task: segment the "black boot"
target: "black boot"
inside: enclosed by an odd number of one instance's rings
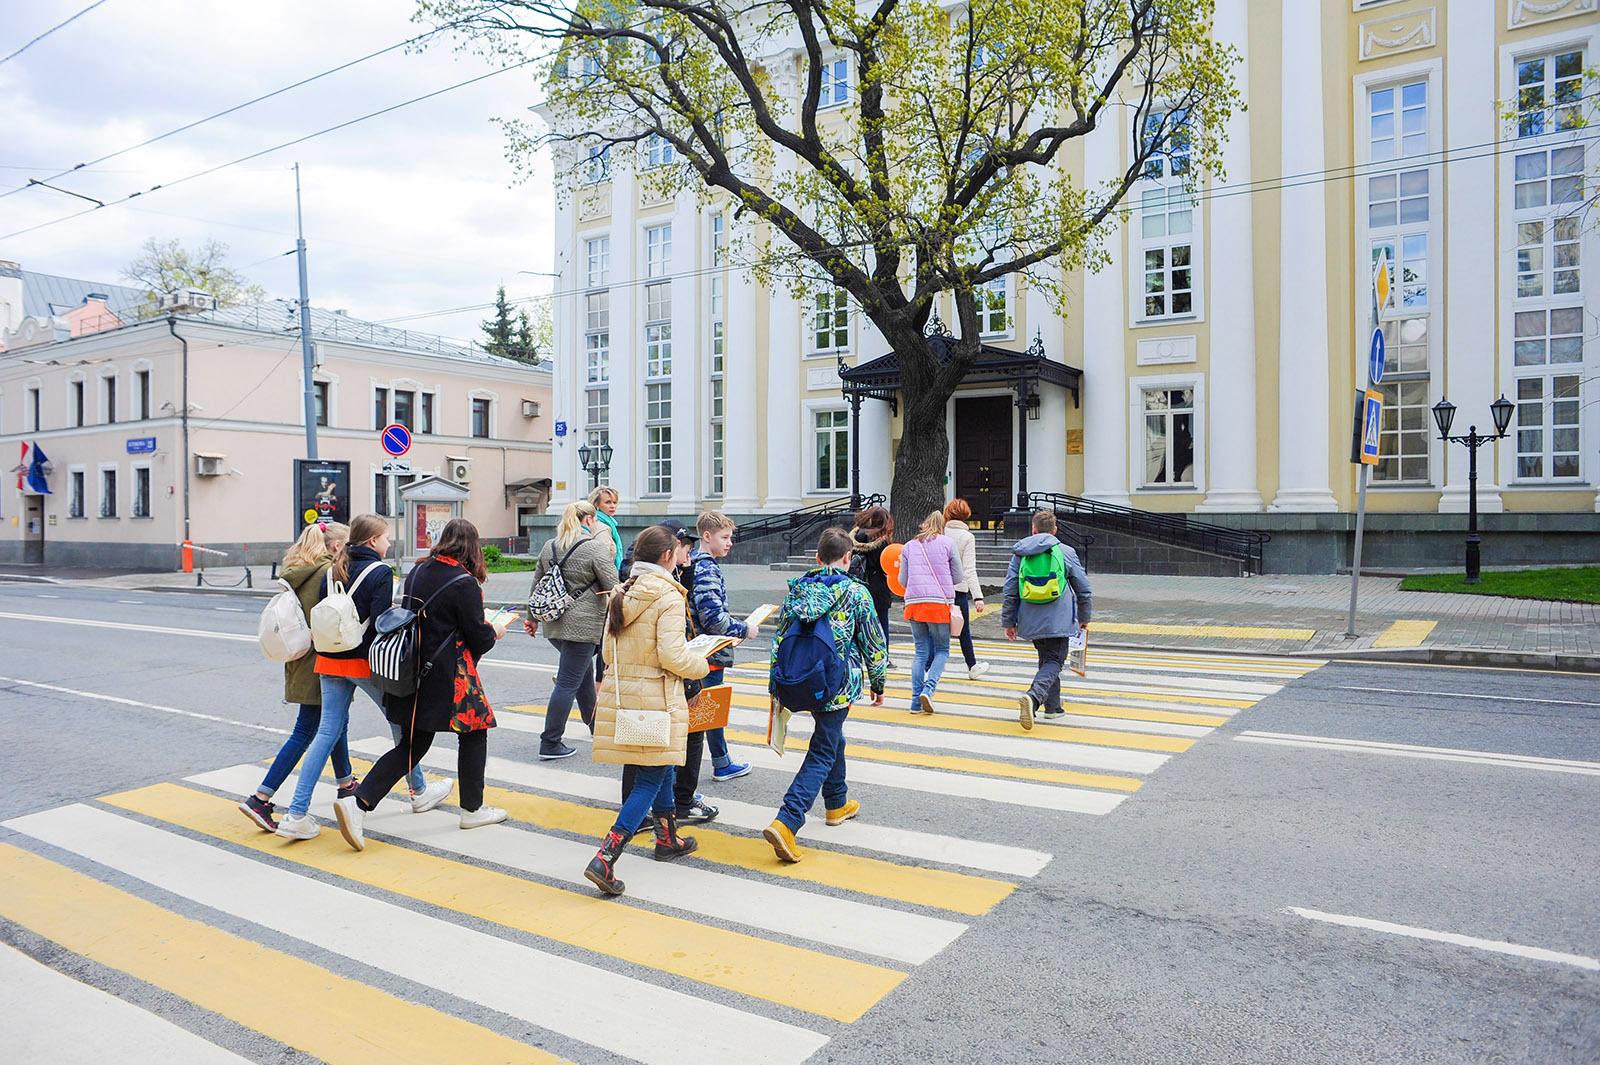
[[[655,843],[654,858],[659,861],[672,860],[695,851],[698,845],[694,837],[685,837],[678,834],[676,815],[672,813],[655,815]]]
[[[608,835],[594,857],[588,864],[584,876],[604,892],[610,895],[621,895],[625,889],[624,883],[615,877],[615,864],[632,837],[632,833],[623,834],[613,829]]]

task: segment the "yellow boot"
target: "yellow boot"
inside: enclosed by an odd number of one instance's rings
[[[859,802],[854,799],[848,799],[839,809],[829,809],[825,811],[825,823],[830,826],[837,826],[857,816],[861,807]]]
[[[794,833],[779,820],[775,820],[763,831],[763,836],[773,847],[778,858],[786,862],[793,863],[799,862],[804,855],[796,845]]]

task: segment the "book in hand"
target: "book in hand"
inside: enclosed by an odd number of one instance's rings
[[[688,641],[687,646],[690,652],[701,657],[707,657],[719,651],[733,646],[741,642],[738,638],[728,635],[702,634]]]
[[[765,623],[768,617],[777,612],[779,608],[776,604],[762,604],[752,611],[745,620],[748,627],[755,627]]]
[[[784,707],[774,697],[769,700],[769,720],[767,734],[767,746],[781,757],[785,753],[789,720],[792,715],[791,711]]]
[[[1080,628],[1076,634],[1068,637],[1068,668],[1078,676],[1086,676],[1086,656],[1087,634],[1086,630]]]

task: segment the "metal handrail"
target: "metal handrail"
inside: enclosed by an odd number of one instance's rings
[[[1104,528],[1168,544],[1232,558],[1246,563],[1251,573],[1262,572],[1263,545],[1271,540],[1270,534],[1254,530],[1242,530],[1196,521],[1183,514],[1159,514],[1060,493],[1033,493],[1028,497],[1034,508],[1049,508],[1058,514],[1091,515]]]
[[[1058,524],[1056,531],[1057,538],[1073,548],[1084,568],[1089,569],[1090,548],[1096,538],[1090,533],[1072,528],[1063,524]],[[993,522],[990,533],[992,545],[998,545],[1005,534],[1006,517],[1014,515],[1031,516],[1032,510],[1019,510],[1015,508],[1002,513],[999,519]]]
[[[848,497],[826,500],[787,512],[738,526],[735,535],[735,542],[742,542],[778,534],[787,534],[791,548],[796,537],[813,528],[820,523],[828,522],[874,505],[882,505],[887,501],[885,496],[876,493],[853,500]]]

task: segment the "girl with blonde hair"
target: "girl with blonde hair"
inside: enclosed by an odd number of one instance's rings
[[[912,665],[912,714],[933,714],[932,698],[948,659],[952,611],[955,589],[963,583],[965,576],[954,543],[945,533],[945,519],[942,511],[934,510],[925,518],[915,539],[905,544],[900,557],[899,578],[904,589],[905,616],[912,630],[914,642],[914,659]]]

